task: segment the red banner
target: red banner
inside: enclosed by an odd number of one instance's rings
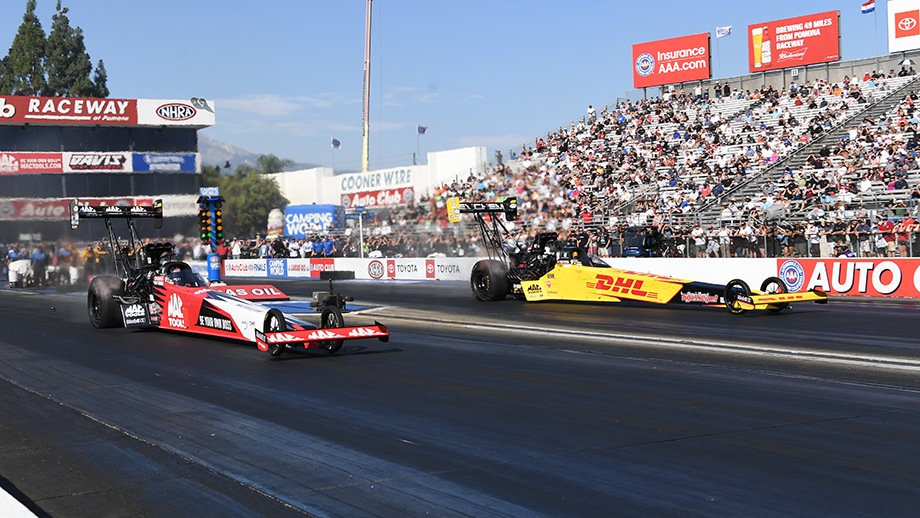
[[[59,173],[63,172],[63,153],[25,152],[5,152],[0,154],[0,175],[24,174],[39,173]]]
[[[413,202],[415,196],[413,188],[409,187],[389,189],[343,194],[341,196],[341,205],[346,209],[362,206],[369,208],[408,204]]]
[[[0,123],[9,124],[82,125],[136,125],[138,121],[136,100],[99,98],[90,98],[10,96],[2,96],[0,100]]]
[[[72,199],[0,199],[0,220],[69,220],[69,207]],[[153,198],[126,197],[124,198],[78,198],[79,203],[84,204],[109,206],[113,205],[120,206],[153,205]]]
[[[749,69],[752,73],[840,60],[839,10],[819,13],[750,25],[747,32],[748,40]]]
[[[697,34],[636,44],[632,45],[632,57],[634,65],[633,73],[634,87],[637,88],[703,80],[711,77],[711,69],[710,42],[708,33]]]
[[[778,276],[784,280],[791,291],[818,289],[834,295],[881,297],[901,297],[916,298],[920,297],[920,258],[880,258],[798,259],[777,259]]]

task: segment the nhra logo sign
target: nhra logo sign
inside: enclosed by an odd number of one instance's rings
[[[161,106],[156,109],[155,112],[158,116],[166,120],[173,121],[184,121],[194,118],[198,111],[193,107],[189,105],[181,103],[169,103]]]

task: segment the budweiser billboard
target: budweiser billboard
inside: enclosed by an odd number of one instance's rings
[[[888,46],[889,52],[900,52],[920,48],[920,0],[892,0],[887,3],[888,21]]]
[[[747,33],[748,37],[748,49],[749,69],[752,73],[840,60],[840,34],[839,11],[829,11],[820,13],[749,25]]]
[[[676,83],[705,80],[711,77],[710,33],[702,33],[655,41],[635,44],[632,47],[633,72],[634,88],[640,88]]]
[[[59,126],[76,125],[99,126],[176,126],[201,128],[215,125],[214,102],[197,97],[187,100],[123,99],[20,96],[0,96],[0,124],[22,125],[26,124]]]

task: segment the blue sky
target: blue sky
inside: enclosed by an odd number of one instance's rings
[[[589,104],[599,107],[638,93],[632,89],[631,44],[714,30],[717,25],[734,25],[734,35],[713,40],[713,77],[737,76],[746,70],[745,28],[749,24],[837,9],[841,11],[842,55],[844,60],[887,54],[885,0],[878,0],[876,14],[861,15],[859,0],[704,1],[625,2],[605,0],[549,1],[465,0],[375,0],[373,6],[370,125],[370,169],[409,165],[417,149],[422,163],[426,152],[478,145],[506,151],[582,116]],[[202,132],[204,136],[254,152],[350,170],[361,170],[363,58],[365,11],[364,0],[265,0],[260,2],[225,0],[64,0],[72,25],[82,27],[92,60],[104,59],[112,98],[208,98],[217,101],[217,125]],[[0,9],[0,46],[6,54],[25,12],[26,0],[4,0]],[[38,0],[38,15],[47,34],[56,0]],[[416,125],[428,126],[428,133],[418,138]],[[343,143],[335,152],[329,143],[333,136]]]

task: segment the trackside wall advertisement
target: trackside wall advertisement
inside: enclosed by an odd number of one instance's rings
[[[749,25],[747,29],[749,70],[752,73],[784,68],[836,61],[840,60],[840,37],[839,10],[819,13]]]
[[[633,73],[634,87],[639,88],[684,82],[704,80],[711,77],[710,33],[697,34],[636,44],[632,46]]]
[[[792,292],[819,289],[833,296],[920,298],[920,258],[776,259],[720,259],[613,258],[606,260],[612,267],[684,279],[725,284],[735,278],[742,279],[754,289],[758,289],[765,278],[773,276],[782,278]],[[230,260],[224,261],[224,275],[228,277],[319,278],[322,271],[354,271],[356,279],[373,280],[446,280],[469,281],[471,269],[479,258],[321,258],[317,259],[262,259]]]
[[[830,295],[916,298],[920,297],[920,259],[906,258],[850,258],[846,259],[777,259],[778,276],[784,280],[791,291],[818,289],[826,292]]]
[[[892,53],[920,48],[920,0],[892,0],[887,3],[888,31],[888,50]]]
[[[224,277],[291,278],[319,278],[322,271],[354,271],[356,279],[375,280],[469,280],[472,267],[479,258],[389,258],[371,259],[349,258],[325,258],[293,259],[274,258],[270,259],[245,259],[224,261]]]

